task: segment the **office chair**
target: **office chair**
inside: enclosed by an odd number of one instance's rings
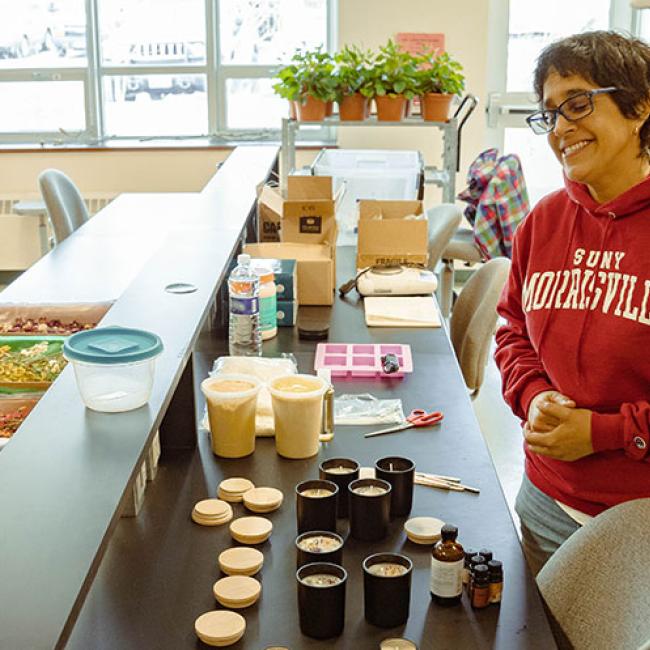
[[[647,532],[650,519],[650,499],[646,498],[622,503],[603,512],[576,532],[556,551],[537,576],[537,583],[552,617],[552,625],[559,647],[580,650],[636,650],[646,645],[650,637],[650,591],[647,587],[650,583],[650,537]]]
[[[496,328],[497,318],[496,306],[509,272],[510,262],[507,258],[496,258],[487,262],[472,275],[463,288],[456,302],[450,321],[450,337],[467,387],[472,393],[472,398],[476,397],[483,382],[491,341]]]
[[[89,216],[84,201],[72,180],[63,172],[53,169],[47,169],[40,174],[38,179],[40,191],[46,206],[54,235],[55,243],[60,243],[79,227],[88,220]]]

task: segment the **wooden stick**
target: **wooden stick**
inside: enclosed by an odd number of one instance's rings
[[[446,476],[444,475],[433,474],[422,472],[416,472],[416,474],[425,478],[430,478],[436,480],[442,480],[450,482],[459,483],[461,482],[461,479],[457,477]]]

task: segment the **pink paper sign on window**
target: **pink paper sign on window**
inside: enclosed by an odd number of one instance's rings
[[[445,35],[442,33],[398,33],[395,38],[398,45],[405,51],[414,55],[419,54],[425,51],[437,50],[439,54],[444,52],[445,44]]]

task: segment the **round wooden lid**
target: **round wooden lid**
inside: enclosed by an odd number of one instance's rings
[[[418,650],[416,644],[411,641],[407,639],[401,638],[388,638],[380,641],[380,650]]]
[[[423,516],[411,518],[404,523],[404,529],[409,539],[415,543],[424,544],[433,544],[441,538],[441,529],[445,523],[439,519],[432,517]]]
[[[204,613],[195,620],[195,631],[198,637],[205,643],[212,646],[221,647],[233,644],[241,638],[245,632],[246,624],[245,619],[240,615],[234,612],[223,610],[215,610]]]
[[[220,579],[213,585],[213,592],[216,599],[223,605],[229,607],[245,607],[251,605],[258,600],[261,592],[261,583],[253,577],[237,575]]]
[[[217,488],[224,493],[234,495],[241,495],[247,491],[255,487],[251,481],[245,478],[238,477],[234,477],[223,480]]]
[[[261,568],[263,564],[264,558],[263,554],[258,550],[250,547],[233,547],[221,552],[218,558],[218,563],[221,570],[228,575],[252,575],[258,572]]]
[[[359,479],[366,478],[375,478],[375,469],[371,467],[360,467],[359,472]]]
[[[228,503],[218,499],[211,498],[200,501],[194,506],[194,512],[200,517],[210,519],[217,519],[226,516],[231,509]]]
[[[244,505],[249,509],[255,512],[270,512],[280,507],[283,501],[283,493],[278,489],[270,487],[258,487],[247,491],[243,496]]]
[[[272,532],[273,526],[271,521],[262,517],[251,516],[249,517],[242,517],[234,520],[230,525],[230,531],[232,536],[238,541],[245,543],[260,543],[268,538]]]
[[[224,516],[216,518],[202,517],[193,511],[191,515],[192,520],[196,523],[203,526],[220,526],[230,522],[233,517],[233,513],[232,509],[229,509]]]

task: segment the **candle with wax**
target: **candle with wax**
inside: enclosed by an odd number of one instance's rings
[[[353,538],[365,541],[377,541],[384,538],[387,534],[390,516],[390,499],[391,487],[388,482],[378,479],[369,478],[355,480],[348,486],[350,521],[350,531]]]
[[[336,532],[336,519],[337,497],[339,489],[335,483],[325,480],[308,480],[296,485],[296,508],[298,533],[302,533],[310,531],[329,531]]]
[[[353,481],[359,478],[359,465],[355,460],[347,458],[330,458],[321,463],[319,469],[319,474],[320,478],[332,481],[339,487],[339,494],[337,500],[337,517],[344,518],[348,516],[348,485]]]

